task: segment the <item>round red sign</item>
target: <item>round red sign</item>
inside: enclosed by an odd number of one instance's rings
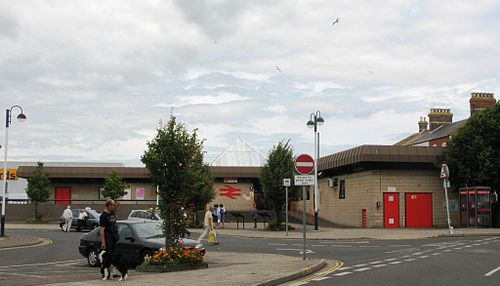
[[[306,154],[300,154],[295,160],[295,168],[298,173],[302,175],[307,175],[313,172],[314,168],[314,160],[310,155]]]

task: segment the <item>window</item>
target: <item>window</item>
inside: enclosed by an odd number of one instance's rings
[[[126,237],[130,237],[133,236],[133,233],[131,229],[126,225],[122,224],[118,224],[118,231],[120,239],[121,240],[125,240]]]
[[[339,195],[339,199],[345,199],[345,180],[340,180]]]

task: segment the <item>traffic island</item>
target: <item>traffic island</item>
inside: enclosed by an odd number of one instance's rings
[[[9,235],[4,237],[0,237],[0,249],[5,249],[32,246],[41,245],[45,243],[50,241],[38,237],[21,235],[15,235],[11,236]]]
[[[203,269],[208,268],[208,264],[204,262],[200,262],[202,263],[184,264],[180,264],[172,266],[158,265],[148,265],[142,264],[136,267],[136,271],[141,272],[154,272],[156,273],[173,272]]]

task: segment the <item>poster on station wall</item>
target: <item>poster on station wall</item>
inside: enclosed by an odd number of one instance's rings
[[[136,200],[144,200],[145,196],[145,189],[143,188],[136,188],[135,190],[135,194]]]

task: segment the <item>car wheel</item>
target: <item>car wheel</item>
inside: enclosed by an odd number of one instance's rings
[[[92,248],[88,251],[87,259],[88,265],[91,267],[98,267],[100,263],[99,262],[98,256],[98,252],[96,249]]]

